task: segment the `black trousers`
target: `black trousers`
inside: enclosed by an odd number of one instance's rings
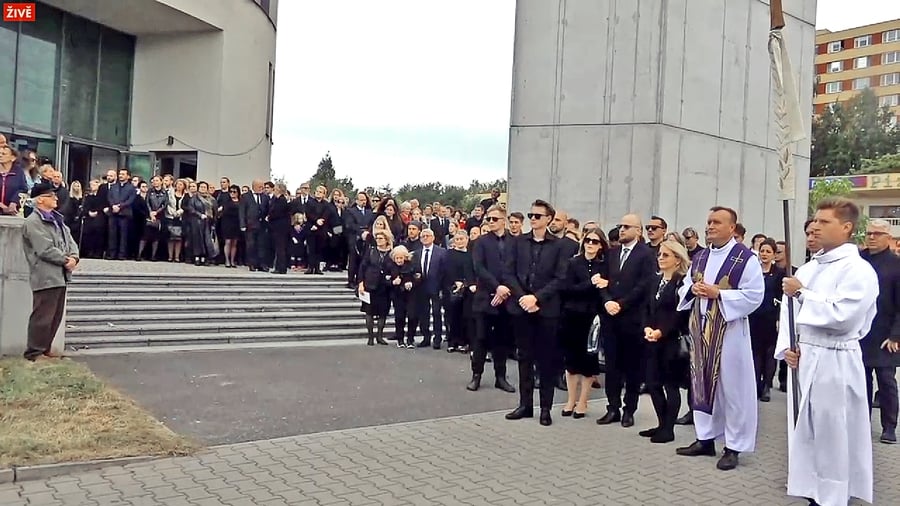
[[[687,365],[685,360],[678,357],[678,342],[671,339],[645,345],[646,361],[646,383],[654,409],[658,418],[659,427],[672,430],[678,417],[681,404],[680,383]]]
[[[268,267],[267,246],[268,238],[267,230],[261,226],[259,228],[249,229],[245,232],[245,247],[246,265],[251,268],[266,270]]]
[[[271,233],[274,250],[274,268],[276,273],[286,273],[288,266],[288,254],[289,232],[285,231],[285,230],[273,229]]]
[[[895,430],[897,426],[898,416],[898,386],[896,378],[896,367],[866,367],[866,382],[870,412],[871,412],[873,399],[873,385],[872,374],[874,371],[878,386],[881,424],[883,430]]]
[[[406,336],[406,344],[414,344],[415,331],[419,324],[419,320],[414,306],[415,302],[408,293],[397,293],[393,298],[394,309],[395,329],[394,339],[400,343],[404,343],[404,336]]]
[[[534,377],[532,373],[535,364],[537,364],[540,377],[539,405],[541,409],[551,409],[553,403],[557,374],[561,360],[557,335],[558,329],[558,318],[546,318],[536,314],[511,316],[519,355],[518,363],[519,375],[520,407],[533,408]]]
[[[323,256],[327,243],[327,236],[320,230],[310,233],[307,237],[307,247],[308,269],[315,271],[320,270],[320,263],[324,261]]]
[[[606,382],[605,389],[608,400],[608,409],[617,411],[623,408],[622,391],[624,387],[624,411],[633,414],[637,409],[640,392],[640,385],[643,374],[643,333],[638,324],[607,319],[604,323],[605,327],[603,336],[606,365]]]
[[[501,310],[496,314],[480,313],[476,315],[476,328],[475,337],[472,343],[472,352],[471,366],[473,374],[483,374],[487,351],[491,350],[495,378],[505,378],[507,371],[507,353],[509,349],[509,337],[510,317],[505,311]]]
[[[33,307],[28,326],[27,345],[24,357],[29,360],[34,360],[38,357],[49,352],[53,341],[58,330],[63,316],[66,300],[66,287],[57,287],[33,292]]]
[[[442,303],[440,292],[432,295],[427,293],[423,290],[419,296],[418,301],[418,317],[420,329],[426,343],[431,341],[433,346],[439,346],[442,341],[443,329]],[[433,320],[433,330],[431,325]]]
[[[129,232],[131,225],[132,217],[128,216],[110,215],[108,222],[108,242],[107,259],[126,259],[128,248]]]
[[[772,388],[777,368],[777,361],[773,358],[777,341],[776,321],[770,321],[763,318],[755,318],[751,316],[749,323],[751,335],[751,342],[758,396],[764,387]]]

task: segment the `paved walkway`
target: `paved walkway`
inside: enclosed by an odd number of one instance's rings
[[[0,505],[15,506],[28,504],[91,505],[299,505],[540,505],[546,504],[589,505],[761,505],[807,504],[784,496],[785,470],[784,397],[779,393],[774,402],[762,406],[758,454],[743,457],[742,466],[728,473],[715,470],[715,459],[675,457],[675,444],[655,445],[639,438],[636,432],[650,422],[649,402],[643,402],[636,428],[598,427],[591,417],[583,420],[561,419],[555,409],[555,424],[549,428],[540,427],[536,420],[506,422],[500,412],[324,433],[213,448],[195,457],[175,458],[38,481],[0,486]],[[895,480],[900,471],[897,448],[876,443],[876,505],[900,504],[900,488]],[[679,428],[678,445],[693,439],[689,429]],[[594,416],[602,409],[602,400],[591,406]]]

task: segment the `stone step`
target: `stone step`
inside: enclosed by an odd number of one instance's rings
[[[67,325],[96,325],[112,323],[118,325],[122,322],[134,325],[161,322],[173,323],[186,321],[195,322],[232,321],[236,320],[262,322],[273,322],[283,320],[293,320],[302,321],[314,319],[323,320],[360,318],[365,315],[357,309],[346,310],[274,311],[263,312],[259,311],[227,312],[179,312],[173,313],[161,312],[157,306],[146,308],[146,312],[136,315],[121,314],[118,312],[97,314],[69,311],[67,317]]]
[[[69,289],[78,289],[95,287],[132,289],[136,287],[185,287],[220,288],[224,286],[245,288],[262,287],[305,287],[323,289],[343,289],[346,285],[346,279],[333,279],[287,278],[281,277],[252,279],[223,277],[206,279],[181,279],[177,277],[166,277],[161,276],[154,278],[125,278],[105,279],[101,277],[85,279],[74,279]]]
[[[69,286],[68,293],[81,296],[96,295],[115,296],[137,292],[148,295],[176,295],[180,296],[201,295],[205,294],[210,298],[222,296],[249,294],[264,294],[274,298],[284,297],[286,295],[310,295],[339,293],[352,295],[351,291],[345,288],[328,288],[300,286],[284,287],[271,287],[263,285],[251,287],[232,287],[225,283],[211,287],[195,287],[184,283],[179,286],[169,287],[163,287],[155,285],[108,287],[103,286],[91,287],[84,287],[76,285]]]
[[[359,328],[341,329],[320,329],[278,330],[256,332],[236,331],[225,331],[211,334],[177,333],[162,335],[112,334],[89,337],[73,335],[67,337],[67,348],[72,349],[147,346],[178,346],[210,344],[233,344],[267,342],[290,342],[324,340],[365,339],[367,330],[361,325]],[[384,336],[388,337],[393,334],[386,329]]]
[[[364,318],[361,312],[358,318],[325,319],[292,319],[286,320],[250,321],[244,320],[228,321],[191,322],[174,324],[166,323],[133,323],[121,325],[109,324],[80,324],[74,325],[67,323],[67,339],[71,336],[98,336],[104,334],[137,334],[145,336],[160,336],[170,334],[193,333],[252,332],[275,331],[291,331],[321,329],[337,330],[350,328],[355,329],[364,328]]]
[[[96,279],[109,280],[123,279],[134,280],[140,279],[151,280],[163,279],[192,280],[219,280],[223,279],[234,280],[302,280],[326,282],[332,282],[346,279],[346,272],[326,273],[322,275],[306,275],[302,273],[292,272],[282,275],[265,272],[250,272],[242,269],[232,270],[217,269],[212,271],[199,268],[195,271],[185,272],[144,272],[137,270],[133,270],[118,272],[88,271],[77,270],[73,275],[73,282]]]
[[[221,303],[193,304],[189,305],[183,304],[153,303],[147,304],[115,305],[115,315],[130,315],[140,317],[147,312],[162,313],[167,315],[217,313],[259,313],[264,314],[297,311],[359,310],[360,302],[354,297],[347,297],[346,300],[335,300],[319,302],[319,298],[309,301],[294,301],[290,300],[280,301],[270,300],[266,302],[255,302],[250,305],[244,303],[230,304]],[[68,320],[73,315],[105,315],[110,313],[110,307],[101,303],[87,304],[70,302],[67,308]]]
[[[128,305],[145,304],[148,308],[158,304],[180,305],[187,308],[191,308],[196,304],[210,304],[212,299],[218,300],[221,305],[272,303],[281,299],[287,302],[302,302],[347,301],[356,300],[355,296],[349,291],[312,294],[303,294],[298,297],[290,297],[298,294],[280,294],[276,293],[236,295],[217,293],[201,295],[181,296],[169,293],[153,295],[130,293],[117,294],[113,297],[100,294],[67,294],[67,303],[74,305]]]

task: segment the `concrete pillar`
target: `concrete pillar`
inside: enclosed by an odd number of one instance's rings
[[[693,226],[702,231],[709,206],[722,205],[736,208],[749,233],[762,232],[781,238],[783,229],[777,179],[768,49],[769,5],[758,0],[518,0],[509,153],[510,210],[525,210],[533,198],[547,198],[581,220],[598,219],[608,230],[627,212],[662,215],[670,224],[670,230]],[[815,0],[785,0],[787,19],[786,36],[806,118],[812,114]],[[794,212],[795,232],[801,229],[807,206],[809,140],[795,145],[798,193]]]
[[[22,356],[26,347],[28,322],[32,306],[32,295],[29,279],[30,271],[24,255],[21,227],[25,219],[18,217],[0,216],[0,356]],[[53,353],[62,354],[65,346],[65,314],[52,346]]]

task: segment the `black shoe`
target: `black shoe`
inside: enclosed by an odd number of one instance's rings
[[[591,387],[594,389],[599,389],[603,388],[603,387],[597,379],[595,378],[592,383]]]
[[[505,377],[500,377],[495,380],[495,388],[502,390],[508,393],[515,393],[516,389],[510,384]]]
[[[760,393],[759,400],[762,402],[770,402],[771,398],[770,392],[770,388],[768,387],[764,387],[761,394]]]
[[[896,435],[894,429],[884,429],[880,438],[880,442],[886,444],[897,444],[897,440]]]
[[[457,351],[457,348],[454,346],[448,346],[447,351],[449,353],[453,353]]]
[[[675,423],[677,425],[694,425],[693,418],[693,411],[688,411],[685,415],[677,419]]]
[[[576,419],[581,419],[586,417],[586,413],[580,413],[576,411],[576,412],[573,413],[573,418]]]
[[[388,343],[383,337],[379,336],[377,337],[376,338],[376,343],[380,345],[388,345]]]
[[[479,389],[481,380],[481,374],[473,374],[471,381],[467,384],[466,389],[470,391],[476,391]]]
[[[666,443],[674,441],[675,438],[674,431],[671,427],[667,428],[661,428],[649,439],[653,443]]]
[[[423,341],[417,344],[416,345],[417,348],[425,348],[431,346],[431,344],[430,340],[423,340]]]
[[[779,389],[782,393],[786,393],[787,391],[787,383],[785,382],[783,382],[779,384]]]
[[[568,410],[562,409],[561,412],[561,416],[564,417],[569,417],[573,416],[574,412],[574,408],[573,410]]]
[[[628,412],[624,412],[622,416],[621,423],[622,427],[627,428],[633,426],[635,422],[633,414]]]
[[[620,414],[618,410],[608,410],[607,414],[602,417],[595,422],[599,425],[606,425],[618,422],[621,420]]]
[[[644,430],[639,432],[639,436],[647,438],[650,438],[657,434],[660,430],[659,426],[651,429]]]
[[[705,441],[697,440],[689,446],[676,449],[676,454],[682,456],[716,456],[715,442],[712,440]]]
[[[724,471],[731,470],[735,469],[738,465],[739,461],[738,457],[740,453],[729,449],[726,446],[723,456],[719,460],[716,467],[720,470]]]
[[[505,415],[506,420],[519,420],[525,418],[533,418],[533,408],[529,407],[528,408],[520,406],[511,412]]]
[[[440,340],[436,340],[432,342],[432,348],[436,350],[440,350],[442,341]]]
[[[552,422],[551,414],[549,409],[542,409],[540,415],[540,425],[545,426],[551,426]]]
[[[374,346],[374,339],[373,337],[369,337],[367,342],[367,346]]]

